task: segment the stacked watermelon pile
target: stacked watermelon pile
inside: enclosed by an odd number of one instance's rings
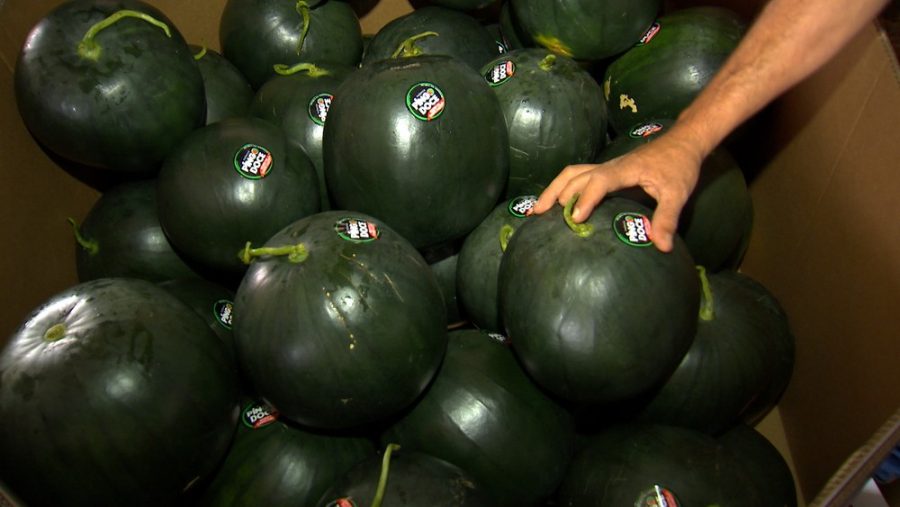
[[[434,0],[365,37],[352,5],[338,0],[228,0],[220,23],[221,53],[188,44],[164,13],[138,0],[74,0],[48,13],[32,31],[16,66],[16,95],[23,120],[36,140],[63,163],[93,167],[111,182],[82,223],[73,221],[80,284],[52,297],[28,316],[0,353],[0,479],[28,505],[454,505],[787,505],[795,502],[792,478],[778,452],[752,427],[776,404],[790,377],[794,346],[783,310],[765,287],[737,271],[751,230],[752,208],[740,166],[723,148],[709,158],[682,219],[673,253],[653,249],[648,227],[653,202],[637,188],[608,197],[584,224],[573,224],[568,206],[531,216],[536,196],[566,164],[607,161],[661,135],[743,36],[744,25],[733,13],[714,6],[662,12],[659,0]]]

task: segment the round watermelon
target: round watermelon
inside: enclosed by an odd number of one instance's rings
[[[219,37],[223,55],[245,75],[253,88],[257,89],[275,74],[275,65],[293,65],[299,63],[323,63],[328,62],[354,66],[360,62],[363,48],[362,33],[358,17],[349,2],[337,0],[287,2],[282,0],[227,0],[219,25]]]
[[[672,373],[690,346],[696,330],[699,301],[699,284],[692,258],[681,240],[677,238],[672,253],[663,253],[653,247],[648,209],[628,199],[610,198],[601,203],[585,223],[572,224],[569,213],[558,206],[525,222],[512,236],[501,262],[498,285],[501,319],[523,365],[538,384],[563,399],[580,404],[598,404],[627,399],[649,390]]]
[[[426,248],[462,238],[478,225],[493,208],[502,194],[508,174],[508,145],[506,125],[495,94],[477,72],[455,58],[435,54],[377,61],[364,66],[346,79],[337,90],[323,134],[323,149],[327,187],[334,207],[359,211],[379,218],[419,248]]]
[[[174,505],[186,496],[196,482],[210,475],[227,450],[238,417],[237,392],[233,366],[216,336],[189,307],[150,281],[122,278],[104,278],[77,285],[54,296],[32,312],[0,352],[0,416],[8,425],[0,434],[0,462],[5,482],[29,505]]]
[[[621,134],[637,123],[657,118],[675,118],[705,86],[739,42],[745,30],[745,23],[735,12],[721,7],[705,6],[677,10],[659,18],[635,46],[616,58],[606,69],[603,80],[611,127]]]
[[[238,253],[248,241],[257,243],[265,241],[279,230],[294,221],[319,211],[319,189],[314,167],[308,157],[300,150],[289,143],[280,127],[260,119],[247,117],[226,119],[197,130],[182,143],[166,160],[157,181],[160,224],[174,247],[188,258],[212,271],[233,274],[242,274],[246,266],[238,258]]]
[[[234,329],[239,362],[257,393],[271,403],[285,417],[300,424],[320,428],[352,428],[387,419],[413,403],[434,376],[446,350],[447,339],[445,306],[439,287],[427,263],[411,244],[381,221],[357,212],[333,210],[301,219],[284,228],[258,249],[248,247],[246,261],[251,262],[236,295]]]
[[[601,88],[591,75],[570,58],[553,54],[544,49],[531,48],[512,51],[494,59],[481,69],[482,74],[496,94],[508,128],[510,157],[509,164],[509,178],[505,196],[510,197],[525,194],[538,194],[569,164],[592,162],[606,144],[606,108]]]
[[[186,43],[174,25],[159,10],[140,0],[81,0],[64,3],[51,11],[32,28],[18,57],[15,69],[15,97],[23,122],[39,143],[64,158],[81,164],[117,171],[154,173],[166,155],[189,133],[203,124],[206,110],[202,77]]]

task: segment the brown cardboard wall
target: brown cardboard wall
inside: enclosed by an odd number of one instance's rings
[[[742,269],[761,281],[780,298],[790,317],[797,341],[796,373],[779,409],[806,497],[811,498],[849,453],[858,447],[900,404],[900,372],[898,368],[900,315],[896,307],[900,293],[900,226],[891,207],[900,194],[900,175],[897,170],[900,151],[896,130],[900,101],[900,87],[881,37],[872,26],[853,41],[832,63],[773,105],[770,132],[778,150],[766,168],[752,184],[756,216],[754,235]]]

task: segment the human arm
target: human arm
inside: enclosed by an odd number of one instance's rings
[[[734,129],[777,97],[819,68],[838,52],[851,38],[887,4],[888,0],[771,0],[763,9],[742,40],[716,74],[690,105],[681,112],[673,126],[654,141],[603,164],[580,164],[567,166],[542,193],[534,208],[534,213],[544,213],[556,203],[565,204],[574,194],[580,194],[573,213],[574,222],[583,222],[608,192],[639,185],[658,202],[651,223],[653,242],[660,251],[671,251],[680,212],[696,185],[702,161]]]

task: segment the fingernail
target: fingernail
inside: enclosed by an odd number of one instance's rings
[[[578,221],[581,217],[581,212],[580,208],[576,207],[573,209],[572,216],[573,220]]]

